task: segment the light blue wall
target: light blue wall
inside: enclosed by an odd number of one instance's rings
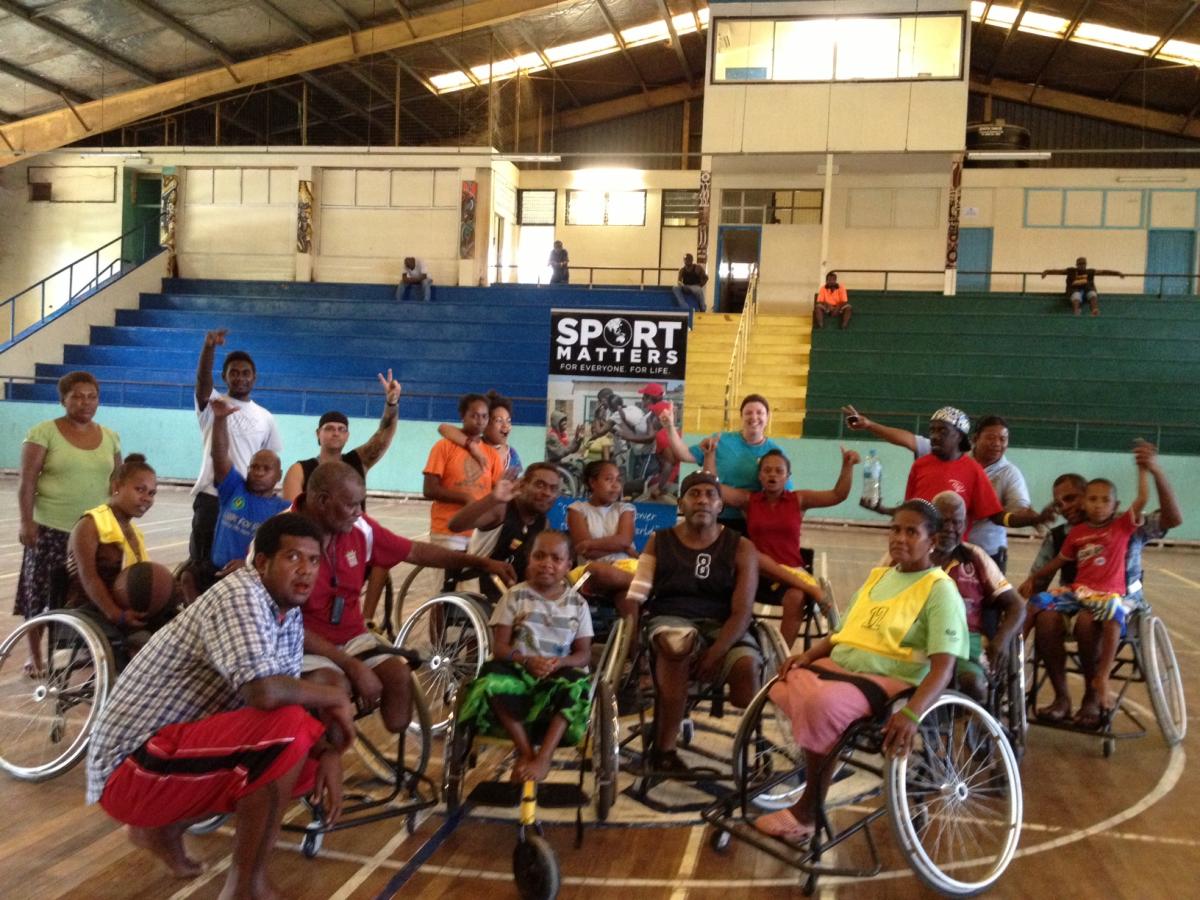
[[[199,439],[194,414],[181,410],[102,407],[96,420],[119,432],[125,452],[144,452],[163,478],[194,479],[199,467]],[[1131,454],[1016,448],[1008,456],[1026,476],[1035,507],[1050,502],[1052,482],[1062,472],[1076,471],[1088,477],[1106,477],[1117,483],[1122,501],[1127,503],[1136,491],[1136,477]],[[371,489],[420,493],[422,485],[421,472],[430,446],[437,440],[436,423],[402,420],[390,453],[370,472]],[[833,485],[840,467],[839,441],[818,439],[778,439],[793,463],[795,486],[820,490]],[[1171,534],[1179,540],[1200,540],[1200,461],[1193,457],[1165,456],[1161,460],[1185,513],[1185,523]],[[32,424],[61,414],[61,406],[0,401],[0,468],[17,468],[22,438]],[[900,448],[876,442],[844,442],[864,456],[874,446],[884,464],[884,501],[892,504],[901,500],[912,455]],[[276,418],[284,440],[284,464],[315,454],[315,418],[279,414]],[[534,426],[516,426],[510,439],[526,464],[543,458],[544,429]],[[856,481],[848,501],[821,514],[843,519],[881,522],[879,517],[857,506],[861,483]],[[375,428],[376,420],[351,419],[352,446],[367,439]],[[688,435],[689,444],[705,435]],[[1152,496],[1150,509],[1158,504]]]

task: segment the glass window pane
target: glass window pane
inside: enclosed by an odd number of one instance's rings
[[[803,190],[795,192],[794,206],[798,208],[818,208],[822,207],[823,192],[819,190]]]
[[[874,19],[864,18],[860,19],[842,19],[837,21],[836,62],[835,79],[839,81],[862,79],[895,79],[897,75],[900,21],[896,18],[884,18]]]
[[[769,190],[748,190],[744,192],[743,207],[757,207],[762,208],[768,206],[772,201],[772,196],[774,192]]]
[[[522,190],[518,192],[519,200],[519,212],[518,219],[520,225],[555,225],[556,190]]]
[[[770,80],[774,37],[774,21],[768,20],[718,20],[715,39],[714,81],[759,81]]]
[[[567,225],[603,225],[604,221],[605,196],[603,192],[595,191],[572,190],[568,192],[567,215]]]
[[[960,78],[962,22],[959,16],[920,16],[902,18],[901,25],[899,60],[899,78]]]
[[[645,224],[646,191],[624,191],[608,193],[607,225],[635,225],[640,226]]]
[[[764,224],[765,210],[763,207],[757,207],[755,208],[744,208],[742,214],[742,223],[747,224]]]
[[[796,209],[793,213],[793,223],[798,225],[817,224],[821,224],[821,207],[807,209]]]
[[[833,19],[812,19],[806,20],[777,22],[775,32],[774,81],[829,81],[833,79],[833,68],[836,25]]]

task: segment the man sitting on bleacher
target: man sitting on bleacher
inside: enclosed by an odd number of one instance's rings
[[[717,476],[697,471],[685,478],[681,486],[679,504],[682,522],[654,533],[641,554],[634,581],[627,595],[632,602],[644,603],[645,629],[655,652],[655,678],[657,694],[654,748],[649,767],[661,774],[687,774],[688,768],[674,749],[685,712],[689,682],[729,684],[732,703],[739,707],[747,707],[759,687],[763,655],[750,629],[758,572],[757,555],[753,544],[734,530],[717,523],[722,506]]]

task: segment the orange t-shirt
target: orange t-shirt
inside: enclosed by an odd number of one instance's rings
[[[837,288],[831,291],[823,284],[819,290],[816,302],[831,307],[836,307],[844,304],[848,302],[848,298],[846,290],[844,286],[839,284]]]
[[[474,500],[480,499],[489,493],[496,482],[502,478],[505,470],[505,463],[498,452],[486,444],[480,444],[481,448],[490,463],[487,469],[483,469],[468,451],[443,437],[432,448],[423,472],[438,477],[444,487],[465,492]],[[449,520],[462,508],[462,504],[434,500],[431,507],[431,533],[454,534],[448,527]],[[471,534],[469,530],[460,534]]]

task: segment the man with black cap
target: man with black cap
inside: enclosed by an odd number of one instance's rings
[[[687,774],[688,768],[674,749],[685,710],[689,681],[729,683],[732,704],[745,708],[759,688],[763,659],[750,627],[758,576],[757,554],[751,541],[717,522],[722,503],[717,476],[699,470],[683,480],[678,504],[683,521],[653,534],[642,553],[626,602],[644,605],[645,631],[654,648],[657,697],[654,747],[649,767],[659,774]]]
[[[349,465],[365,479],[367,471],[380,461],[389,448],[396,432],[401,386],[389,368],[386,376],[379,374],[378,379],[385,392],[385,407],[376,431],[367,442],[347,453],[341,453],[349,439],[349,419],[340,411],[330,411],[321,416],[316,433],[319,450],[319,456],[293,463],[288,469],[283,482],[283,497],[290,502],[305,490],[309,478],[318,465],[325,462],[340,461]]]

